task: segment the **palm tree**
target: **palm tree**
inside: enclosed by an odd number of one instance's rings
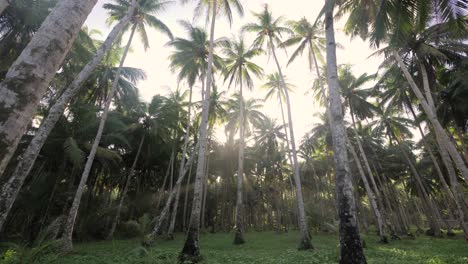
[[[129,9],[128,14],[115,26],[101,46],[96,52],[92,59],[81,71],[71,84],[56,101],[54,105],[50,108],[49,113],[42,123],[28,147],[24,152],[20,161],[14,171],[7,184],[2,187],[2,193],[0,196],[0,203],[5,205],[0,207],[0,230],[22,186],[25,179],[32,169],[41,149],[55,125],[63,113],[70,100],[75,97],[82,88],[84,83],[92,74],[112,47],[113,44],[125,26],[129,23],[132,18],[136,5]]]
[[[299,245],[299,250],[305,250],[313,248],[308,230],[301,185],[300,172],[297,156],[297,153],[292,119],[291,106],[289,96],[289,92],[286,87],[286,83],[278,60],[276,54],[276,46],[281,43],[281,33],[289,33],[292,31],[285,27],[281,26],[282,19],[281,17],[274,19],[266,4],[262,13],[254,13],[254,15],[258,21],[258,24],[252,23],[246,25],[241,29],[245,31],[257,33],[257,37],[254,41],[254,47],[261,47],[266,44],[274,59],[278,70],[286,100],[286,104],[288,112],[289,128],[293,161],[294,173],[294,178],[296,185],[296,190],[298,203],[299,219],[298,219],[301,237]]]
[[[130,124],[131,130],[140,132],[141,133],[139,142],[137,150],[131,166],[125,181],[117,209],[116,215],[113,222],[110,230],[107,236],[108,240],[113,238],[114,233],[119,222],[124,200],[127,194],[130,184],[131,180],[134,176],[137,164],[139,160],[148,131],[153,129],[152,127],[155,125],[151,118],[152,116],[142,111],[141,107],[138,111],[140,112],[135,116],[136,122],[132,124]],[[140,123],[140,119],[143,117],[142,123]]]
[[[351,13],[348,23],[349,32],[360,35],[364,38],[370,38],[371,44],[377,47],[384,41],[390,45],[384,50],[387,56],[394,59],[409,84],[410,88],[418,99],[427,118],[433,127],[438,144],[440,153],[446,166],[451,166],[449,163],[450,157],[468,183],[468,169],[456,147],[450,139],[437,117],[433,102],[429,77],[434,70],[432,65],[444,65],[451,64],[464,55],[467,45],[462,43],[464,36],[460,32],[466,32],[465,2],[460,0],[450,1],[438,1],[434,3],[425,1],[411,1],[404,3],[383,5],[379,9],[374,1],[368,1],[364,4],[353,0],[345,2],[342,7],[343,11]],[[419,68],[419,76],[422,80],[419,85],[411,74],[405,61],[415,61],[415,68]],[[433,17],[437,17],[440,22],[428,27]]]
[[[208,36],[204,29],[197,27],[195,27],[187,22],[183,21],[180,22],[190,37],[186,39],[182,38],[176,38],[167,45],[174,48],[175,52],[169,56],[171,70],[179,72],[177,77],[179,82],[185,80],[189,87],[193,87],[199,79],[202,84],[202,94],[204,93],[205,87],[205,82],[207,65],[207,61],[209,53],[209,44]],[[223,62],[221,58],[217,54],[213,54],[213,63],[215,67],[221,69]],[[218,47],[225,43],[224,38],[214,40],[214,47]]]
[[[438,210],[435,204],[430,198],[422,177],[415,164],[411,156],[412,154],[408,149],[406,142],[404,140],[405,137],[409,137],[411,133],[407,126],[411,123],[411,120],[402,117],[392,116],[395,110],[390,108],[377,111],[380,115],[380,119],[372,122],[371,123],[377,134],[382,134],[387,135],[391,143],[395,140],[399,149],[411,171],[415,180],[416,185],[416,189],[426,208],[425,212],[429,221],[430,226],[436,236],[441,236],[439,219],[440,219]]]
[[[45,93],[50,82],[55,75],[72,45],[84,22],[98,0],[90,0],[80,1],[66,0],[59,2],[36,33],[28,45],[10,68],[4,79],[0,84],[0,103],[2,107],[2,116],[0,120],[0,150],[0,175],[2,175],[17,147],[20,140],[37,110],[41,99]],[[6,206],[2,201],[0,207],[2,212],[6,211]]]
[[[318,63],[318,59],[322,64],[323,60],[322,52],[325,48],[325,39],[323,36],[324,33],[321,24],[317,23],[313,25],[305,18],[300,19],[302,20],[296,21],[288,21],[288,26],[293,30],[293,35],[288,39],[280,45],[284,47],[288,47],[298,45],[293,53],[290,58],[288,64],[292,63],[299,55],[303,55],[304,51],[306,53],[309,65],[309,70],[312,71],[312,68],[315,67],[317,77],[320,87],[324,90],[322,79]]]
[[[187,121],[187,127],[184,142],[184,147],[179,172],[179,178],[184,176],[180,174],[185,166],[185,158],[187,149],[186,145],[191,127],[191,115],[192,93],[193,87],[197,81],[201,81],[202,99],[204,99],[205,87],[205,79],[208,62],[207,61],[209,53],[209,45],[208,36],[204,29],[193,26],[187,22],[183,21],[179,23],[186,29],[189,36],[189,39],[177,38],[172,41],[168,45],[176,49],[174,53],[169,56],[171,62],[170,66],[172,70],[178,70],[178,82],[185,80],[190,89],[189,114]],[[216,68],[221,68],[223,63],[221,58],[215,54],[213,54],[213,63]],[[168,238],[173,238],[173,230],[176,218],[174,214],[173,215],[168,232]],[[185,196],[183,221],[185,228],[186,211],[188,200],[188,195]],[[214,47],[220,46],[223,41],[222,39],[214,40]],[[174,204],[174,208],[176,208],[180,194],[180,190],[178,190]],[[186,194],[188,194],[188,190],[189,184],[187,184]],[[190,177],[187,182],[190,183]]]
[[[0,30],[3,34],[0,38],[0,44],[1,48],[0,55],[3,59],[0,63],[0,78],[2,81],[9,68],[28,44],[41,25],[50,13],[52,9],[56,6],[57,2],[56,0],[46,0],[41,2],[33,1],[19,1],[11,2],[11,4],[4,12],[0,14],[2,22],[0,26]],[[76,42],[75,40],[75,45],[79,39],[79,34]]]
[[[131,45],[132,41],[137,30],[144,41],[147,37],[145,26],[147,24],[157,29],[166,34],[172,39],[172,34],[166,25],[152,14],[165,8],[169,2],[138,0],[138,5],[133,17],[131,30],[129,38],[120,62],[119,68],[117,72],[106,102],[97,133],[89,155],[75,196],[65,226],[63,251],[69,252],[73,249],[72,238],[73,230],[81,199],[85,186],[88,177],[93,163],[97,148],[100,142],[104,128],[109,109],[116,91],[122,68]],[[118,20],[126,16],[128,9],[131,8],[130,2],[124,1],[116,0],[120,5],[108,4],[103,6],[110,11],[110,21]],[[143,41],[146,49],[149,45]]]
[[[284,131],[285,138],[289,161],[291,165],[293,165],[293,161],[291,156],[289,139],[287,129],[288,131],[287,123],[285,117],[283,104],[283,100],[285,100],[285,95],[282,87],[283,87],[279,73],[275,72],[266,76],[266,83],[263,84],[261,88],[266,89],[267,93],[264,100],[271,99],[276,96],[276,97],[280,104],[280,108],[281,112]],[[288,91],[292,91],[295,86],[287,82],[287,76],[283,76],[283,78],[286,82],[285,86]],[[292,189],[293,185],[291,178],[289,177]]]
[[[380,194],[375,183],[373,174],[366,154],[362,145],[361,139],[356,126],[356,119],[360,120],[373,117],[374,113],[377,109],[374,105],[368,102],[367,99],[372,93],[372,89],[365,89],[361,87],[376,77],[372,75],[363,74],[356,78],[352,73],[350,65],[344,65],[339,68],[339,82],[345,102],[344,107],[349,109],[352,121],[352,128],[350,129],[353,133],[358,147],[359,154],[364,162],[366,172],[372,183],[372,188],[371,188],[355,150],[349,141],[348,146],[350,147],[350,151],[354,158],[364,184],[370,203],[371,204],[378,223],[380,242],[388,243],[388,240],[385,234],[385,213],[379,198]]]
[[[213,78],[213,61],[215,28],[217,15],[220,12],[224,13],[227,17],[230,23],[232,22],[232,11],[231,6],[233,5],[239,14],[243,15],[243,9],[239,0],[196,0],[200,8],[207,7],[208,17],[211,10],[210,48],[209,49],[207,70],[206,73],[206,88],[202,109],[202,116],[200,126],[200,132],[197,168],[194,189],[194,196],[192,206],[191,218],[189,228],[184,246],[180,255],[180,261],[183,262],[187,259],[195,262],[199,261],[200,257],[199,239],[200,221],[201,206],[203,189],[203,179],[205,174],[207,141],[208,137],[207,130],[211,96],[210,96]],[[191,0],[182,0],[183,4]]]
[[[338,212],[340,223],[340,264],[347,264],[366,263],[362,243],[359,232],[359,227],[357,222],[356,207],[353,191],[353,186],[348,163],[346,140],[346,132],[343,117],[343,113],[338,76],[336,53],[336,45],[334,29],[334,22],[333,11],[335,7],[335,0],[327,0],[325,6],[325,28],[326,38],[328,86],[329,94],[328,111],[331,119],[330,124],[333,140],[335,167],[336,189],[338,208]]]
[[[242,195],[244,171],[244,158],[245,138],[244,117],[245,119],[244,106],[243,87],[244,83],[250,91],[253,87],[253,81],[250,75],[253,75],[260,79],[264,71],[250,60],[262,53],[262,50],[258,48],[248,48],[242,36],[238,40],[230,41],[226,44],[223,50],[224,53],[227,57],[225,61],[226,66],[225,73],[225,81],[229,78],[229,87],[233,84],[239,87],[238,101],[239,111],[239,143],[238,166],[237,179],[238,177],[237,190],[237,197],[235,218],[236,220],[234,244],[241,244],[245,243],[243,222],[243,204]]]

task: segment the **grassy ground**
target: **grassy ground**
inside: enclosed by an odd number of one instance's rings
[[[261,233],[251,232],[246,235],[247,244],[239,246],[232,245],[232,234],[206,234],[202,236],[202,254],[204,258],[204,263],[217,264],[242,263],[251,264],[310,263],[325,264],[338,262],[338,241],[335,236],[327,235],[317,235],[313,237],[315,249],[311,251],[299,252],[295,249],[298,236],[294,233],[281,234],[271,233]],[[65,256],[50,256],[39,263],[74,264],[153,263],[162,264],[176,263],[177,257],[183,243],[183,234],[178,234],[175,241],[167,241],[161,240],[153,247],[147,251],[139,246],[139,241],[135,240],[84,243],[75,245],[75,253]],[[468,245],[462,238],[454,239],[447,238],[441,239],[435,239],[422,236],[414,240],[404,239],[400,241],[392,241],[389,245],[376,244],[377,237],[371,236],[365,236],[367,247],[365,251],[369,263],[400,264],[405,263],[418,264],[468,264]]]

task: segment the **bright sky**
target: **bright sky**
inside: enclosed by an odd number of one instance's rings
[[[145,52],[139,39],[136,37],[132,47],[133,51],[128,57],[125,65],[144,69],[148,76],[147,80],[138,84],[142,100],[149,101],[155,94],[168,94],[168,87],[174,90],[177,86],[176,74],[170,72],[168,57],[172,50],[164,45],[170,40],[164,35],[154,30],[148,30],[151,48]],[[299,143],[304,134],[308,132],[317,121],[314,114],[324,111],[313,100],[312,94],[307,94],[316,75],[309,72],[307,58],[298,58],[294,63],[286,67],[288,59],[284,52],[279,52],[278,56],[289,83],[296,85],[296,90],[291,96],[293,119],[296,137],[296,141]],[[245,16],[241,18],[236,15],[231,29],[225,19],[219,19],[216,28],[216,38],[236,35],[244,24],[255,21],[251,12],[262,12],[263,4],[268,3],[275,17],[284,16],[286,20],[298,20],[304,17],[313,22],[324,4],[324,0],[241,0],[245,11]],[[364,73],[375,73],[380,62],[379,58],[367,58],[374,52],[369,49],[369,45],[358,38],[352,40],[341,32],[342,22],[335,25],[337,42],[344,47],[338,50],[338,64],[353,64],[353,72],[357,75]],[[177,21],[182,20],[193,21],[193,4],[183,6],[176,1],[168,10],[157,15],[171,30],[175,36],[186,38],[186,34]],[[101,30],[104,38],[111,29],[106,25],[107,13],[102,7],[108,0],[100,0],[86,22],[89,28]],[[266,101],[264,105],[264,113],[280,122],[281,114],[277,101]],[[256,63],[264,68],[266,74],[277,72],[273,59],[268,59],[266,55],[257,59]],[[251,92],[247,92],[246,97],[264,99],[265,93],[260,87],[264,82],[260,80],[255,80],[255,89]],[[203,17],[194,22],[200,26],[205,27],[205,19]],[[225,140],[221,129],[216,136],[219,140]],[[230,93],[236,90],[231,88]],[[223,83],[219,79],[218,84]],[[227,89],[227,86],[219,88]]]

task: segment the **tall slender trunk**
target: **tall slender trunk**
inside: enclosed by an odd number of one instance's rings
[[[184,245],[179,257],[181,263],[187,260],[196,262],[201,259],[200,252],[199,236],[200,226],[200,216],[203,188],[203,181],[206,158],[205,154],[207,149],[208,130],[208,121],[210,104],[213,73],[213,61],[214,39],[216,21],[217,7],[218,2],[213,0],[210,37],[210,43],[208,59],[207,81],[206,82],[205,92],[202,110],[202,116],[200,126],[199,148],[198,157],[197,168],[194,186],[194,195],[192,205],[191,215],[189,227]]]
[[[242,82],[240,82],[239,95],[240,99],[239,108],[239,135],[240,133],[239,142],[238,161],[237,182],[237,197],[236,201],[235,224],[235,231],[234,244],[245,244],[244,234],[243,215],[244,211],[242,194],[243,196],[243,188],[244,166],[244,147],[245,143],[244,126],[244,103]]]
[[[190,157],[187,161],[181,173],[179,174],[180,176],[175,184],[175,188],[171,191],[170,190],[169,196],[163,209],[160,214],[152,231],[147,242],[149,245],[153,244],[156,239],[158,234],[161,229],[162,224],[167,216],[169,212],[172,202],[176,195],[177,191],[177,189],[181,184],[193,162],[194,161],[196,152],[194,151]],[[197,143],[194,150],[195,150],[199,147],[199,143]]]
[[[348,165],[348,159],[347,155],[344,124],[341,99],[337,71],[336,47],[333,16],[333,5],[325,14],[325,22],[327,46],[327,64],[329,95],[329,105],[331,120],[330,120],[334,151],[336,187],[336,192],[338,203],[338,211],[340,222],[340,264],[362,264],[366,263],[366,259],[364,255],[361,238],[360,238],[358,222],[356,214],[356,204],[354,198],[352,181],[350,171]],[[327,1],[332,3],[332,0]]]
[[[189,96],[189,102],[187,118],[186,131],[184,138],[184,140],[182,156],[179,168],[179,173],[178,178],[183,177],[181,174],[182,173],[185,166],[185,162],[189,140],[191,125],[191,118],[192,96],[192,87],[190,87]],[[174,231],[177,213],[178,203],[179,203],[180,195],[181,184],[175,187],[177,188],[175,201],[173,207],[173,212],[168,231],[167,235],[168,239],[174,239]],[[184,216],[185,218],[185,213]]]
[[[447,198],[452,198],[455,203],[457,210],[457,214],[461,228],[464,231],[465,237],[468,241],[468,227],[465,221],[464,212],[465,202],[463,192],[460,187],[458,181],[458,177],[453,166],[449,153],[441,137],[438,133],[434,133],[439,149],[439,153],[446,168],[449,176],[450,184],[452,188],[451,192],[442,176],[440,180],[446,190]],[[423,79],[423,86],[428,104],[432,111],[436,114],[436,107],[433,99],[431,93],[427,72],[426,67],[421,62],[420,67]]]
[[[205,177],[203,181],[203,189],[202,202],[201,217],[201,221],[200,225],[202,233],[204,231],[206,227],[205,223],[206,215],[206,202],[208,194],[208,174],[209,162],[210,160],[208,156],[207,161],[207,163]]]
[[[0,130],[0,176],[3,174],[18,145],[20,140],[37,111],[41,99],[70,49],[84,22],[98,0],[85,0],[81,1],[69,0],[59,1],[29,43],[9,69],[4,79],[0,84]]]
[[[379,232],[380,242],[389,243],[385,233],[385,226],[382,213],[379,207],[377,199],[371,188],[366,176],[364,170],[357,154],[354,147],[347,138],[349,149],[354,159],[357,166],[367,194],[369,202],[370,203],[376,217]]]
[[[112,45],[123,29],[130,21],[136,6],[132,5],[126,16],[113,28],[104,42],[88,64],[83,69],[50,109],[49,113],[42,123],[32,140],[23,154],[21,159],[15,169],[7,184],[3,185],[0,197],[0,231],[4,222],[26,178],[30,172],[48,136],[59,119],[62,115],[68,103],[79,91],[83,84],[89,77],[102,60],[105,54],[111,49]]]
[[[279,95],[280,108],[281,112],[282,120],[284,127],[285,136],[287,151],[288,159],[291,165],[292,167],[293,165],[293,160],[291,155],[290,148],[289,138],[286,120],[285,117],[283,104],[282,97],[283,96]],[[288,177],[290,185],[292,191],[294,191],[294,188],[291,176],[289,174]]]
[[[443,145],[439,147],[442,149],[446,149],[450,155],[456,166],[463,176],[465,181],[468,182],[468,169],[462,157],[442,126],[437,117],[435,112],[431,108],[430,104],[427,101],[432,99],[426,99],[414,80],[403,61],[401,57],[396,50],[392,52],[393,56],[396,60],[409,84],[413,92],[419,100],[422,107],[428,119],[433,126],[436,137],[439,137],[439,141]]]
[[[10,1],[12,0],[0,0],[0,14],[2,14],[5,9],[10,5]]]
[[[289,125],[289,129],[293,162],[294,175],[294,179],[296,187],[296,193],[298,205],[298,221],[300,232],[301,237],[298,248],[300,250],[307,250],[313,248],[311,241],[307,223],[307,217],[305,212],[305,208],[303,198],[301,182],[299,165],[297,157],[297,153],[294,132],[292,115],[291,108],[291,104],[289,96],[289,92],[287,88],[281,68],[277,58],[275,49],[273,41],[270,36],[269,43],[270,41],[270,46],[280,77],[282,83],[282,87],[285,94]]]
[[[126,180],[126,182],[122,193],[114,220],[111,228],[109,233],[107,237],[108,240],[112,239],[117,225],[120,219],[120,216],[123,205],[124,200],[128,191],[131,180],[133,177],[135,173],[135,169],[142,149],[145,138],[145,134],[143,134],[135,157],[131,168]]]
[[[157,202],[156,209],[159,210],[160,205],[164,195],[165,191],[165,189],[168,177],[169,177],[171,165],[173,162],[174,156],[172,153],[171,155],[168,166],[166,170],[165,177],[164,177],[162,186],[160,190],[160,194]]]
[[[70,212],[68,216],[65,228],[63,242],[63,251],[68,252],[73,250],[72,238],[73,230],[81,199],[85,188],[86,182],[93,164],[94,160],[104,129],[105,125],[108,115],[110,106],[117,88],[123,66],[133,39],[138,24],[134,24],[132,28],[130,36],[124,52],[122,57],[120,63],[119,67],[115,75],[112,87],[107,99],[103,114],[101,118],[98,130],[95,138],[83,172]]]
[[[411,159],[408,154],[403,147],[402,143],[396,136],[394,132],[390,129],[391,136],[396,140],[401,151],[416,181],[417,186],[420,193],[421,197],[426,205],[426,214],[431,226],[434,232],[435,236],[441,236],[441,226],[440,226],[437,208],[435,208],[433,203],[422,181],[422,179],[416,167]]]
[[[185,191],[184,201],[183,216],[183,230],[187,232],[187,228],[186,223],[188,219],[187,218],[187,212],[189,193],[190,181],[192,173],[192,170],[193,164],[191,164],[190,167],[188,174],[186,186]]]

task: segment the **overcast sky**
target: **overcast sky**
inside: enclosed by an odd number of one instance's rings
[[[138,37],[134,41],[132,47],[133,51],[128,57],[125,65],[143,69],[148,75],[147,80],[140,82],[138,86],[142,100],[149,101],[156,94],[168,94],[168,87],[174,90],[177,86],[176,75],[170,71],[168,57],[172,50],[164,45],[169,41],[168,37],[154,30],[148,30],[151,49],[145,52]],[[300,141],[304,134],[310,130],[318,120],[313,116],[319,112],[323,112],[320,106],[314,102],[312,94],[307,94],[316,75],[309,72],[307,58],[301,58],[287,67],[287,55],[283,52],[279,52],[279,59],[288,81],[296,86],[295,92],[291,96],[294,126],[296,133],[296,142]],[[231,28],[224,18],[217,20],[216,31],[216,38],[237,36],[240,28],[245,24],[254,21],[252,12],[262,12],[263,4],[268,3],[275,17],[282,16],[287,20],[298,20],[304,17],[313,22],[324,4],[323,0],[241,0],[245,11],[245,17],[234,16],[234,22]],[[342,23],[338,22],[336,26],[336,39],[344,47],[338,50],[338,64],[351,64],[356,75],[364,73],[375,73],[382,59],[374,57],[368,58],[373,52],[368,45],[358,38],[352,39],[342,33]],[[176,1],[165,11],[157,15],[171,30],[176,37],[187,37],[182,27],[178,23],[179,19],[193,21],[193,4],[182,5]],[[106,25],[107,13],[102,7],[108,0],[100,0],[86,22],[87,26],[101,31],[104,38],[111,29]],[[265,114],[280,121],[281,115],[277,101],[266,101],[263,110]],[[274,61],[266,56],[256,58],[256,63],[264,68],[266,74],[276,72]],[[255,87],[252,92],[246,92],[246,97],[263,99],[266,93],[259,87],[263,84],[263,80],[255,80]],[[194,22],[199,26],[205,27],[205,19],[203,17]],[[220,129],[216,135],[219,140],[224,140],[223,134]],[[247,36],[247,40],[251,40],[253,36]],[[231,88],[230,93],[234,92],[236,88]],[[219,89],[227,89],[225,85]],[[289,54],[293,51],[288,49]]]

